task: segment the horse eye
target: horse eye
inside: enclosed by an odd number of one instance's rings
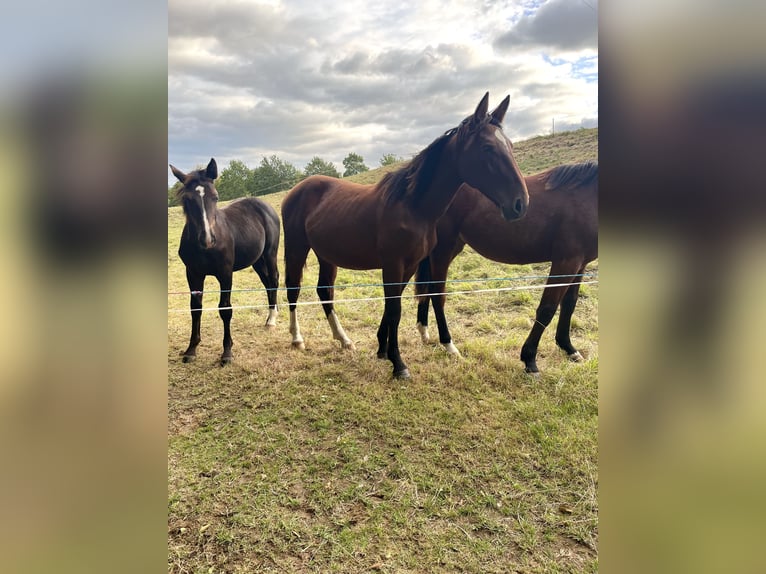
[[[489,144],[484,144],[482,147],[482,151],[486,153],[491,153],[494,151],[495,147]]]

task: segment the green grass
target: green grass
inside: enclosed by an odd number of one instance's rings
[[[340,350],[319,306],[300,307],[299,316],[307,350],[291,350],[284,292],[277,329],[264,330],[266,312],[264,292],[233,293],[234,305],[263,305],[259,308],[233,311],[234,364],[220,369],[222,329],[217,313],[204,313],[197,362],[183,365],[180,359],[189,337],[188,296],[168,296],[169,421],[168,490],[168,570],[172,572],[594,572],[598,569],[597,467],[598,284],[587,286],[577,306],[573,342],[589,360],[571,364],[553,342],[553,328],[548,329],[541,340],[538,363],[544,373],[537,379],[524,374],[518,355],[534,316],[540,290],[451,296],[446,305],[453,336],[464,357],[456,360],[435,345],[423,345],[415,328],[415,300],[404,299],[399,346],[414,378],[405,383],[391,379],[391,362],[377,360],[375,332],[382,312],[382,301],[337,304],[336,310],[357,351]],[[508,266],[485,260],[467,248],[451,271],[451,277],[477,278],[548,273],[548,265]],[[184,217],[178,208],[169,209],[168,291],[186,291],[184,267],[175,253]],[[380,271],[358,272],[339,270],[337,284],[379,283]],[[310,255],[300,301],[316,301],[317,263]],[[554,142],[580,134],[582,155],[570,161],[594,159],[590,145],[597,135],[592,129],[551,137]],[[336,289],[336,299],[381,296],[383,291],[375,286]],[[262,288],[253,270],[235,274],[234,289]],[[514,146],[520,157],[528,143],[539,148],[541,137]],[[208,293],[203,300],[206,307],[216,307],[218,294]],[[450,289],[484,288],[486,283],[460,283]],[[278,209],[284,193],[264,197]],[[540,147],[536,153],[554,165],[558,150],[546,156]],[[217,289],[214,278],[208,278],[206,288]]]

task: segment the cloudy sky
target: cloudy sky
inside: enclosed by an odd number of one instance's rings
[[[387,152],[410,158],[473,111],[484,93],[489,90],[491,109],[509,93],[512,101],[504,123],[505,133],[514,141],[550,132],[554,117],[557,130],[598,125],[598,83],[597,20],[598,0],[417,0],[373,2],[350,0],[168,0],[168,152],[171,163],[187,171],[215,156],[222,169],[234,158],[256,168],[262,157],[276,155],[302,169],[314,155],[333,162],[342,173],[342,159],[350,152],[361,154],[372,169]]]

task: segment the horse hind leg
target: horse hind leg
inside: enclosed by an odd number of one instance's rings
[[[337,266],[319,259],[319,274],[317,287],[316,291],[321,301],[327,319],[333,334],[334,339],[340,341],[342,348],[351,350],[355,349],[355,345],[346,334],[342,327],[334,310],[333,300],[334,296],[334,284],[337,273]]]
[[[428,327],[428,314],[430,302],[431,280],[431,261],[429,255],[419,263],[416,273],[415,286],[415,290],[418,297],[417,314],[417,321],[416,326],[421,338],[422,344],[428,344],[431,342]]]
[[[428,328],[428,313],[430,302],[430,297],[428,294],[419,296],[419,301],[417,307],[417,322],[416,326],[421,338],[422,344],[431,344],[430,336]]]
[[[572,344],[570,336],[571,330],[571,319],[578,300],[580,288],[580,284],[585,267],[584,265],[578,272],[579,276],[574,278],[575,282],[568,288],[561,302],[560,309],[560,314],[556,332],[556,342],[560,348],[566,352],[570,360],[576,362],[580,362],[584,361],[584,357]]]
[[[264,253],[260,259],[253,264],[253,268],[258,275],[266,290],[269,309],[268,316],[265,325],[266,329],[272,329],[276,326],[277,312],[277,293],[279,285],[279,273],[276,261],[276,254],[268,254]]]
[[[289,330],[292,336],[291,347],[301,350],[305,349],[304,340],[300,331],[297,315],[297,302],[300,294],[301,282],[303,274],[303,269],[308,255],[309,249],[308,245],[301,245],[300,248],[294,248],[288,241],[288,237],[286,233],[285,238],[285,280],[290,318],[290,325]]]

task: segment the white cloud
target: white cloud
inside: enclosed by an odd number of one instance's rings
[[[570,14],[562,0],[550,0],[546,3],[482,0],[406,2],[269,2],[206,0],[169,0],[168,77],[169,156],[174,165],[190,168],[212,155],[223,165],[238,158],[255,167],[263,156],[275,154],[302,168],[315,154],[338,165],[349,152],[360,153],[371,167],[386,153],[411,156],[470,113],[487,90],[493,107],[508,93],[512,97],[505,132],[515,140],[549,132],[552,117],[569,117],[573,123],[597,120],[597,54],[592,32],[597,16],[591,11],[589,20],[581,14],[568,22],[577,30],[564,30],[561,14]],[[524,42],[508,43],[514,34]]]

